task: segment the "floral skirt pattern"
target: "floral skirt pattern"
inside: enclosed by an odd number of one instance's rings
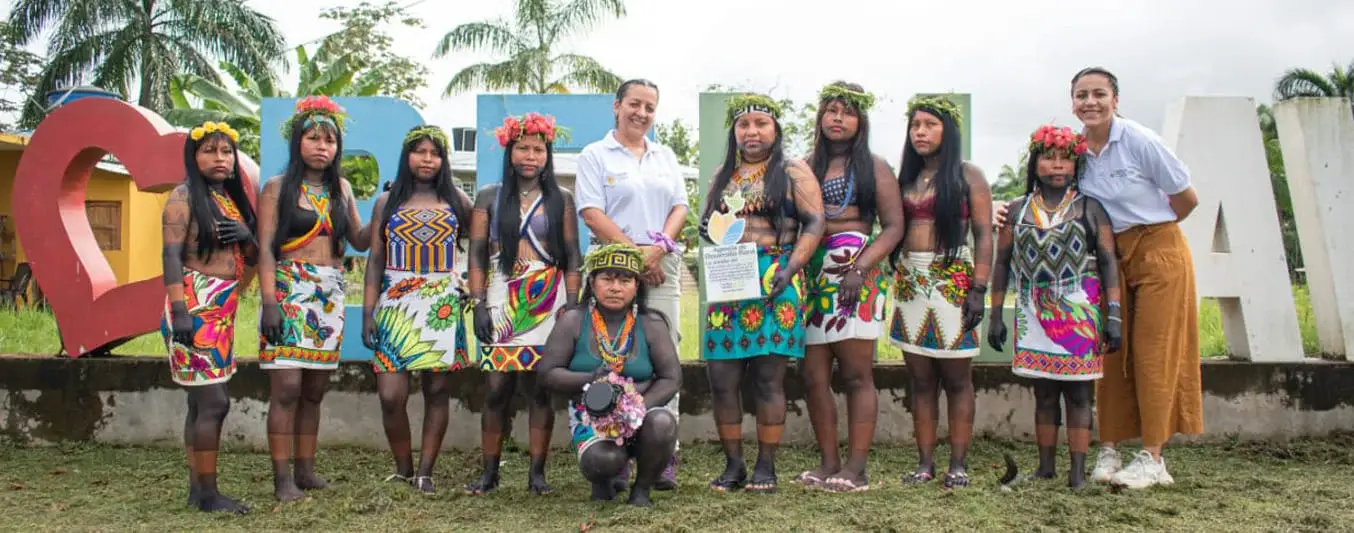
[[[707,329],[701,356],[706,360],[731,360],[773,355],[800,358],[804,357],[804,311],[803,296],[805,292],[804,277],[802,271],[793,277],[788,287],[773,299],[763,298],[729,302],[710,303],[707,308]],[[770,293],[773,277],[788,261],[791,251],[790,246],[758,249],[758,257],[763,293]]]
[[[480,347],[480,366],[482,370],[501,372],[533,371],[543,352],[545,341],[554,327],[557,312],[567,303],[563,271],[538,260],[519,260],[510,278],[498,273],[493,274],[487,293],[487,301],[494,328],[494,342]]]
[[[297,368],[304,369],[332,370],[338,367],[345,323],[345,304],[344,269],[337,267],[324,266],[300,261],[283,260],[276,267],[276,294],[282,321],[282,342],[275,346],[261,336],[260,367],[264,369]]]
[[[869,236],[858,232],[844,232],[827,236],[806,267],[808,314],[805,330],[806,345],[818,345],[853,339],[875,340],[879,337],[887,314],[885,307],[888,281],[877,266],[866,274],[854,306],[842,307],[838,305],[841,279],[869,243]]]
[[[464,301],[458,275],[450,272],[420,273],[387,269],[383,278],[382,289],[374,316],[377,336],[373,364],[374,372],[429,371],[453,371],[468,367],[467,341],[464,323]]]
[[[167,298],[160,329],[168,350],[172,379],[182,386],[198,386],[226,382],[232,377],[236,370],[233,348],[236,314],[238,306],[238,280],[223,280],[185,268],[183,272],[184,302],[192,321],[193,335],[192,347],[177,343],[173,338],[171,305]]]
[[[1099,277],[1094,274],[1086,274],[1059,287],[1038,286],[1032,283],[1021,283],[1015,310],[1015,352],[1012,363],[1014,374],[1025,377],[1050,379],[1064,381],[1084,381],[1100,379],[1103,374],[1103,359],[1099,353],[1100,336],[1102,316],[1100,308],[1101,295]]]
[[[962,328],[962,307],[972,285],[973,265],[969,248],[961,249],[954,262],[946,265],[943,254],[919,252],[907,252],[895,276],[894,313],[889,326],[890,342],[905,352],[936,358],[971,358],[980,354],[978,328],[965,332]]]

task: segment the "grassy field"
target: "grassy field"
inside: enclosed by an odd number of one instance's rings
[[[54,354],[58,349],[55,321],[46,311],[0,311],[0,353],[17,354]],[[258,294],[256,290],[245,291],[241,300],[236,333],[238,358],[253,358],[257,356],[258,346],[257,322],[258,310]],[[1228,354],[1219,307],[1214,300],[1203,300],[1199,319],[1201,354],[1206,357],[1224,357]],[[1312,354],[1318,352],[1318,341],[1307,289],[1296,285],[1293,290],[1305,353]],[[113,353],[125,355],[158,355],[165,352],[160,335],[156,332],[141,336],[115,349]],[[694,294],[683,294],[681,327],[683,339],[700,339],[698,295]],[[350,273],[347,301],[350,305],[361,305],[362,291],[359,273]],[[885,361],[902,359],[902,353],[882,338],[878,346],[878,358]],[[682,360],[699,360],[699,342],[683,342],[680,350]],[[350,326],[350,334],[358,330]]]
[[[970,459],[973,487],[946,493],[936,483],[904,489],[897,480],[915,458],[912,448],[878,447],[872,457],[872,491],[845,495],[806,490],[788,481],[817,462],[813,449],[785,448],[779,458],[780,491],[774,495],[714,494],[705,486],[724,466],[718,448],[709,444],[685,445],[677,492],[656,494],[654,510],[588,501],[587,488],[571,455],[555,453],[549,467],[555,494],[532,498],[525,490],[525,459],[520,450],[506,455],[503,488],[487,497],[466,496],[458,489],[475,475],[478,457],[474,452],[445,451],[435,477],[443,492],[433,496],[420,496],[407,486],[380,482],[392,469],[384,451],[322,448],[318,465],[332,485],[306,501],[281,506],[272,499],[268,456],[258,453],[224,453],[220,466],[222,490],[255,507],[248,516],[205,515],[184,507],[186,470],[179,450],[82,445],[60,448],[24,448],[0,443],[0,501],[7,510],[4,529],[18,531],[621,531],[625,532],[788,531],[1271,531],[1318,532],[1347,531],[1354,519],[1354,451],[1350,435],[1284,444],[1235,443],[1171,448],[1166,455],[1177,484],[1141,492],[1114,493],[1098,486],[1076,495],[1065,489],[1065,479],[1021,485],[1008,494],[997,490],[1001,451],[1013,449],[1024,470],[1033,467],[1034,451],[1030,446],[987,440],[976,442]]]

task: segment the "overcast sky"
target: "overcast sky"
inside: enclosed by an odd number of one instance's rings
[[[1122,113],[1159,130],[1167,103],[1186,95],[1241,95],[1269,103],[1274,80],[1288,67],[1302,66],[1327,73],[1333,61],[1347,64],[1354,59],[1354,0],[951,0],[944,2],[843,0],[791,2],[783,0],[627,0],[628,16],[606,22],[582,38],[564,44],[564,50],[593,56],[623,78],[644,76],[658,83],[662,92],[657,120],[697,121],[697,93],[710,83],[743,84],[801,101],[812,98],[821,86],[838,78],[860,83],[882,99],[872,112],[872,149],[896,165],[905,135],[905,103],[914,93],[952,91],[973,93],[974,158],[992,180],[1003,163],[1014,163],[1029,133],[1041,123],[1074,124],[1068,93],[1071,74],[1092,63],[1107,67],[1120,77]],[[396,51],[425,62],[433,73],[423,94],[425,120],[447,127],[474,125],[474,95],[441,98],[444,85],[462,66],[497,59],[486,55],[461,55],[436,61],[430,56],[438,38],[457,24],[510,15],[512,0],[401,0],[426,22],[426,30],[396,30]],[[275,19],[291,45],[311,41],[338,28],[314,16],[322,7],[359,4],[356,0],[248,0],[249,5]]]

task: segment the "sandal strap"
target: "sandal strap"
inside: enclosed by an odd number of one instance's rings
[[[395,473],[397,474],[392,474],[386,477],[383,482],[400,481],[408,483],[412,483],[413,478]]]
[[[432,476],[418,476],[413,478],[412,483],[416,488],[422,489],[425,482],[431,485],[432,481]]]

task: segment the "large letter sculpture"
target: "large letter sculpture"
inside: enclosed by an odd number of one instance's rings
[[[344,108],[349,117],[343,139],[344,154],[361,153],[371,155],[376,160],[380,174],[375,195],[367,199],[359,199],[356,206],[362,219],[368,223],[375,200],[385,183],[393,181],[399,169],[403,138],[409,129],[426,123],[419,112],[405,101],[387,97],[335,97],[335,101]],[[280,131],[283,122],[292,115],[297,98],[268,98],[263,100],[261,108],[261,152],[262,166],[272,176],[284,173],[289,157],[289,139],[283,138]],[[341,347],[341,360],[369,361],[373,354],[361,344],[360,335],[353,333],[360,330],[362,319],[362,306],[350,305],[345,307],[345,317],[348,333],[344,335]],[[354,250],[349,245],[346,255],[363,257],[367,253]]]
[[[140,191],[165,192],[184,181],[183,143],[185,135],[149,110],[115,99],[87,98],[65,105],[51,113],[38,127],[20,161],[14,185],[12,201],[18,235],[37,282],[54,312],[66,354],[77,358],[109,343],[157,330],[166,298],[162,276],[119,286],[94,237],[84,207],[86,189],[94,166],[108,153],[113,153],[128,171]],[[240,154],[241,169],[249,183],[257,183],[258,168],[247,156]]]
[[[1292,361],[1304,358],[1263,144],[1252,99],[1243,97],[1185,97],[1168,108],[1162,135],[1189,169],[1201,204],[1181,225],[1191,248],[1199,297],[1216,298],[1221,309],[1227,345],[1233,358],[1257,361]]]
[[[1354,192],[1354,122],[1351,118],[1351,100],[1330,98],[1306,98],[1275,104],[1274,110],[1300,241],[1308,286],[1322,354],[1346,357],[1354,353],[1354,251],[1349,232],[1354,227],[1354,212],[1350,208],[1350,199]]]

